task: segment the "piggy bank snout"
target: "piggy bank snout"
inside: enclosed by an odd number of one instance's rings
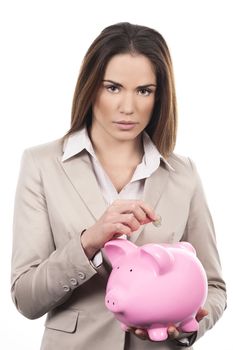
[[[106,295],[105,300],[105,304],[108,309],[114,313],[118,313],[123,311],[122,306],[122,304],[120,300],[121,299],[118,290],[112,289],[114,290],[110,290]]]

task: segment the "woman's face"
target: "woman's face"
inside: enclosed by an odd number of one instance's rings
[[[128,54],[117,54],[110,59],[106,67],[105,74],[92,107],[93,114],[92,117],[92,131],[98,137],[110,137],[120,141],[134,140],[142,132],[149,123],[155,100],[156,78],[151,62],[146,56],[139,54],[134,56]]]

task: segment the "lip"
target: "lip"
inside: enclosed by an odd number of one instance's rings
[[[117,125],[119,129],[124,130],[129,130],[134,128],[137,123],[138,125],[138,123],[130,121],[120,120],[122,121],[112,122]]]
[[[119,120],[121,121],[116,121],[113,123],[122,124],[138,124],[136,122],[124,120]]]

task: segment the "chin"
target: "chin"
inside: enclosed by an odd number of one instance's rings
[[[140,134],[140,132],[138,133],[126,131],[127,132],[121,132],[114,135],[111,135],[115,138],[123,141],[132,140],[136,139]]]
[[[124,139],[129,139],[131,140],[136,138],[144,131],[142,130],[138,130],[132,129],[134,130],[123,130],[115,131],[111,133],[112,135],[113,136],[117,138]]]

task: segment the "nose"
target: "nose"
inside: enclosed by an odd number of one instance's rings
[[[134,103],[132,94],[128,93],[129,94],[125,94],[121,101],[120,110],[120,112],[126,114],[126,115],[130,115],[134,113]]]
[[[117,297],[116,293],[112,290],[108,292],[105,298],[105,304],[107,308],[111,311],[115,313],[118,312],[122,312],[119,300]]]

